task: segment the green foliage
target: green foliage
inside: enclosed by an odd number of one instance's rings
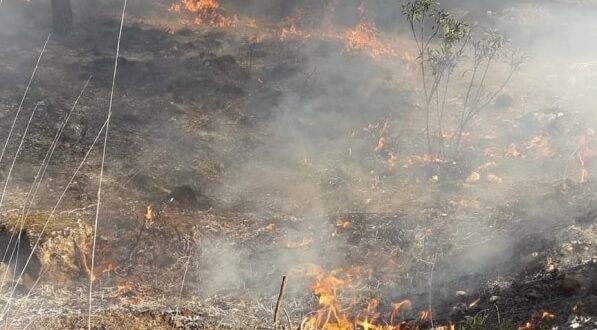
[[[465,323],[460,325],[459,326],[459,330],[485,330],[486,328],[486,324],[488,319],[489,313],[485,312],[481,312],[473,316],[467,316],[465,319]]]
[[[429,152],[443,158],[457,158],[463,133],[473,119],[494,100],[509,82],[514,72],[518,70],[525,59],[519,52],[510,50],[508,40],[495,30],[490,29],[479,35],[475,34],[466,23],[440,7],[437,2],[430,0],[412,0],[404,3],[402,7],[403,14],[409,22],[412,34],[418,50],[418,58],[424,93],[424,107],[426,114],[426,135]],[[487,81],[490,70],[495,64],[506,61],[510,67],[510,73],[498,87],[488,88]],[[464,91],[451,91],[454,75],[453,74],[461,65],[463,70],[462,79],[469,73],[468,88]],[[448,94],[455,94],[464,100],[461,111],[446,107]],[[447,141],[443,133],[449,118],[456,118],[457,122],[449,130],[455,133]],[[464,61],[467,57],[472,59],[468,62]]]
[[[411,24],[424,22],[423,21],[427,15],[428,18],[431,14],[439,9],[438,3],[434,1],[430,0],[416,0],[414,1],[408,1],[403,4],[403,12],[407,19]]]

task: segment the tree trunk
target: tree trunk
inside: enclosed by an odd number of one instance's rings
[[[72,29],[73,25],[73,21],[72,10],[70,0],[51,0],[53,20],[53,28],[55,33],[61,35],[65,35],[69,33]]]

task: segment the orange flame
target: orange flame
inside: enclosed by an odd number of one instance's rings
[[[286,243],[286,247],[292,249],[297,249],[304,248],[308,247],[313,244],[314,240],[312,238],[308,237],[305,237],[301,240],[303,241],[298,242],[290,241]]]
[[[351,299],[349,303],[343,304],[338,295],[340,291],[344,290],[355,283],[356,277],[365,275],[370,276],[370,272],[365,272],[364,268],[358,267],[344,271],[333,271],[329,273],[319,273],[314,280],[311,289],[318,299],[318,308],[309,316],[303,322],[301,329],[308,330],[365,330],[390,330],[417,329],[417,326],[409,328],[408,323],[399,318],[401,312],[412,309],[412,303],[408,300],[403,301],[392,304],[390,313],[382,313],[379,309],[381,304],[379,299],[373,298],[363,307],[359,309],[356,298]]]
[[[552,323],[555,319],[555,315],[547,311],[543,310],[540,314],[538,313],[533,314],[528,322],[519,326],[517,330],[532,330],[541,329],[547,324]]]
[[[394,49],[378,40],[377,34],[377,29],[374,24],[369,21],[366,16],[366,10],[364,5],[362,2],[359,7],[360,19],[359,24],[345,33],[345,51],[350,52],[366,52],[374,58],[385,56],[394,57],[398,55]]]
[[[219,28],[232,27],[236,26],[238,22],[238,17],[235,15],[231,17],[224,16],[220,12],[220,5],[217,0],[181,0],[177,3],[173,4],[170,8],[171,11],[180,12],[185,10],[198,15],[195,19],[195,24],[200,25],[205,25]]]

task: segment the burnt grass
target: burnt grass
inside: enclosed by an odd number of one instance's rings
[[[282,275],[290,276],[285,307],[295,328],[317,302],[307,287],[318,270],[363,268],[362,278],[343,293],[365,303],[370,298],[379,297],[382,309],[403,298],[412,300],[414,309],[403,316],[408,319],[431,306],[436,324],[468,324],[473,316],[487,316],[484,329],[514,328],[546,310],[556,316],[548,325],[594,327],[597,308],[594,182],[581,183],[558,174],[570,161],[563,156],[503,160],[492,169],[505,179],[502,184],[463,184],[465,177],[484,162],[481,148],[448,179],[435,182],[428,180],[438,173],[434,165],[408,165],[408,156],[423,153],[425,143],[412,75],[398,59],[373,59],[365,54],[346,54],[337,40],[279,40],[275,35],[249,42],[254,31],[188,28],[168,30],[150,19],[134,16],[125,24],[107,155],[103,205],[99,230],[93,324],[96,329],[134,328],[237,329],[269,327]],[[105,120],[118,22],[109,12],[100,12],[69,36],[52,39],[23,108],[26,116],[34,104],[43,102],[16,166],[2,213],[2,240],[6,228],[13,228],[23,198],[55,132],[88,77],[94,76],[56,151],[34,209],[41,215],[49,212]],[[81,328],[87,326],[87,280],[77,248],[89,253],[85,243],[94,217],[101,149],[96,147],[60,206],[60,214],[42,240],[42,278],[31,296],[19,289],[9,315],[14,327],[41,329]],[[31,18],[22,29],[1,28],[0,53],[0,132],[7,132],[44,39],[48,22],[32,4],[19,12]],[[548,134],[559,147],[556,155],[569,155],[576,128],[558,128],[557,135],[539,121],[532,129]],[[513,142],[523,143],[536,132],[497,125],[498,137],[489,147],[502,148]],[[399,156],[397,168],[387,166],[388,151],[375,152],[380,129],[367,126],[389,121],[388,147]],[[27,239],[36,240],[45,217],[37,216],[27,221]],[[156,212],[151,225],[144,227],[143,215],[149,205]],[[16,130],[18,137],[25,124],[21,117]],[[9,160],[17,148],[13,142],[8,149]],[[533,120],[518,114],[500,115]],[[2,182],[8,171],[3,161]]]

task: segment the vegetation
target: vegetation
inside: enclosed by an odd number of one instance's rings
[[[406,2],[403,6],[403,14],[407,18],[417,49],[418,60],[423,88],[424,109],[426,118],[425,127],[428,152],[442,159],[455,160],[460,154],[463,135],[477,115],[487,108],[504,89],[525,59],[519,51],[510,49],[508,41],[495,30],[488,30],[477,36],[468,25],[445,10],[432,0],[415,0]],[[501,62],[509,66],[508,73],[498,86],[492,88],[488,86],[489,75],[495,65]],[[452,91],[456,79],[465,79],[467,86],[463,93]],[[449,95],[458,97],[463,100],[461,107],[446,106]],[[456,74],[459,69],[464,73]]]

